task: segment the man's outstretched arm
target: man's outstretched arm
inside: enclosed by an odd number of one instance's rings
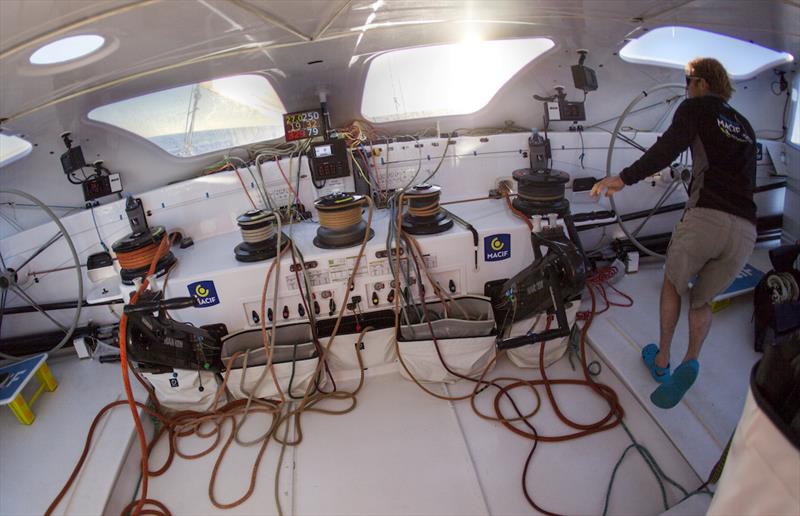
[[[687,149],[698,133],[698,125],[696,112],[697,108],[696,104],[685,100],[677,109],[670,127],[659,137],[654,145],[645,152],[643,156],[619,174],[625,185],[631,185],[669,166],[678,156],[682,152]]]
[[[592,189],[591,194],[594,198],[605,190],[607,198],[621,190],[627,185],[631,185],[657,172],[670,165],[677,156],[688,147],[697,134],[698,128],[696,109],[696,104],[684,101],[677,109],[670,126],[662,135],[651,148],[647,150],[641,158],[625,169],[617,176],[606,177],[596,183]]]

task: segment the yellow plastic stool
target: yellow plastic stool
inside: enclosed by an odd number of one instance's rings
[[[5,378],[0,385],[0,405],[8,405],[21,424],[30,425],[35,420],[35,416],[30,407],[33,405],[43,391],[51,392],[56,390],[58,384],[46,363],[47,354],[41,354],[0,368],[0,375]],[[34,375],[39,382],[39,386],[29,400],[26,401],[22,394],[23,389]]]

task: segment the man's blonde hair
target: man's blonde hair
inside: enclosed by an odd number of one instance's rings
[[[702,78],[708,83],[710,92],[728,101],[735,90],[723,65],[717,59],[698,57],[689,62],[686,66],[686,73],[691,76]]]

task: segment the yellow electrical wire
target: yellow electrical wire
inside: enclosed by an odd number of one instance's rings
[[[357,144],[361,142],[357,141],[352,145],[350,146],[349,151],[349,156],[350,158],[356,166],[360,175],[367,183],[370,187],[374,188],[374,186],[367,176],[365,175],[363,170],[358,161],[353,154],[353,152],[357,146]]]

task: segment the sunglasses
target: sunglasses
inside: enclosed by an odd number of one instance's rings
[[[691,76],[687,75],[688,76],[685,76],[686,85],[687,87],[691,84],[692,80],[700,80],[703,78],[695,76]]]

